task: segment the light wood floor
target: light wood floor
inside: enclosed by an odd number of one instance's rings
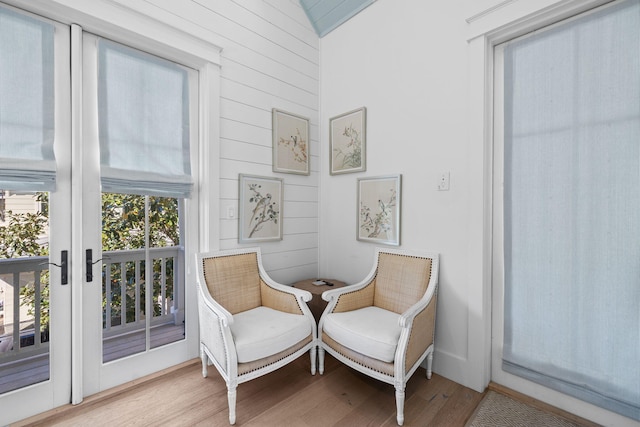
[[[341,364],[327,355],[324,375],[311,376],[309,357],[305,356],[274,372],[238,386],[236,426],[396,426],[394,386],[369,378]],[[214,367],[209,367],[209,378],[202,378],[200,360],[193,360],[177,368],[136,385],[123,387],[88,398],[81,405],[64,407],[13,425],[18,426],[190,426],[228,426],[226,386]],[[424,369],[420,368],[407,383],[405,410],[405,426],[463,426],[482,398],[481,394],[434,374],[431,380],[426,380]]]
[[[237,426],[283,427],[376,426],[396,426],[395,393],[393,386],[374,380],[349,368],[327,355],[324,375],[311,376],[309,357],[304,356],[277,371],[238,386],[237,411]],[[62,407],[12,425],[12,427],[25,426],[206,426],[229,426],[226,387],[224,382],[213,366],[209,368],[209,378],[202,378],[199,358],[176,367],[87,398],[79,405]],[[484,395],[434,374],[431,380],[426,380],[424,369],[420,368],[407,383],[404,426],[463,427],[473,414]],[[563,418],[585,427],[599,427],[593,423],[498,385],[491,383],[488,388]]]

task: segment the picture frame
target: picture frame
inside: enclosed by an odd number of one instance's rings
[[[358,172],[362,172],[366,170],[366,107],[362,107],[334,117],[330,119],[330,174],[333,175]]]
[[[283,179],[275,177],[267,177],[239,174],[239,214],[238,218],[239,228],[238,243],[251,243],[283,240],[282,220],[283,216],[283,190],[284,186]]]
[[[357,184],[357,240],[397,246],[400,246],[401,214],[401,187],[402,175],[393,175],[365,178],[359,178]]]
[[[272,135],[273,157],[273,172],[286,173],[305,175],[310,175],[309,126],[309,119],[305,117],[274,108],[272,110]]]

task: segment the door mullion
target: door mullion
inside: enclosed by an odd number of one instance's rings
[[[82,28],[78,25],[72,23],[71,28],[71,160],[72,167],[71,182],[71,203],[72,223],[77,225],[71,229],[71,260],[70,264],[71,292],[71,315],[72,319],[71,332],[72,347],[71,356],[71,404],[77,404],[82,401],[83,393],[83,355],[82,351],[83,345],[83,288],[86,271],[83,275],[82,269],[85,264],[82,258],[84,251],[82,226],[83,222],[83,163],[82,124],[82,94],[83,90],[82,71],[83,54],[82,49]]]

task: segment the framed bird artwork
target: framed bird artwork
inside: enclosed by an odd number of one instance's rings
[[[283,178],[265,177],[239,174],[239,243],[250,243],[279,240],[283,239],[282,214],[283,200]]]
[[[273,172],[310,175],[309,126],[309,119],[301,116],[274,108],[272,109],[273,147]]]
[[[357,240],[400,246],[401,192],[401,175],[384,176],[358,179]]]
[[[330,151],[330,174],[334,175],[347,173],[362,172],[366,170],[366,108],[362,107],[337,116],[330,119],[330,126],[329,133],[330,139],[329,143]]]

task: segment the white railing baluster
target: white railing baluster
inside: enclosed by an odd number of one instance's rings
[[[141,322],[140,304],[141,300],[140,284],[141,282],[141,261],[135,261],[135,318],[135,322],[137,323]]]
[[[106,261],[103,263],[105,270],[104,289],[105,289],[104,293],[106,301],[104,311],[105,319],[105,323],[104,330],[111,330],[111,312],[112,298],[111,279],[111,275],[112,263]]]
[[[120,264],[120,326],[126,326],[126,286],[127,288],[126,279],[126,262],[122,261]]]
[[[161,283],[161,305],[160,307],[162,316],[168,313],[167,307],[166,292],[166,259],[164,258],[160,258],[161,266],[161,273],[160,277]]]
[[[13,352],[16,353],[20,350],[21,345],[20,338],[20,288],[21,290],[20,281],[20,272],[15,272],[13,275],[13,326]]]
[[[35,270],[34,273],[34,299],[35,307],[34,314],[35,312],[34,327],[34,348],[39,348],[41,343],[41,285],[41,270]]]

